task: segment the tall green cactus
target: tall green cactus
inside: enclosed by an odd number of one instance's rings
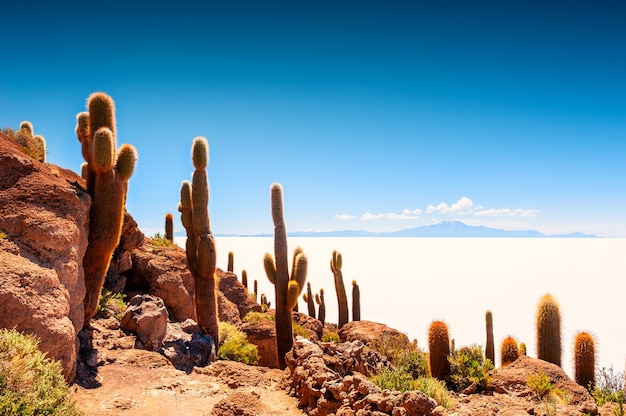
[[[485,355],[486,359],[489,359],[495,366],[495,347],[493,329],[493,315],[491,311],[487,310],[485,314],[486,326],[486,338]]]
[[[448,357],[450,354],[450,342],[447,324],[442,321],[434,321],[430,324],[428,335],[429,357],[431,376],[442,381],[448,381],[450,376],[450,364]]]
[[[574,356],[575,378],[575,382],[591,391],[595,384],[595,341],[593,335],[587,332],[580,332],[575,336],[574,347]]]
[[[319,296],[317,293],[315,296],[316,303],[318,304],[318,319],[324,326],[325,322],[325,318],[326,308],[324,297],[324,288],[320,289]]]
[[[165,215],[165,238],[171,242],[175,241],[174,240],[174,231],[173,220],[173,216],[170,212]]]
[[[209,196],[209,189],[207,172],[208,160],[208,141],[203,137],[196,137],[193,142],[192,149],[192,159],[195,170],[193,174],[192,183],[184,181],[181,188],[181,200],[179,207],[182,222],[187,234],[186,253],[188,266],[195,283],[195,301],[198,323],[203,332],[212,337],[216,345],[219,345],[219,335],[216,284],[215,276],[216,262],[216,252],[214,239],[210,229],[210,224],[208,208]]]
[[[537,308],[536,325],[537,357],[545,361],[561,366],[561,355],[562,351],[561,344],[561,322],[560,311],[558,303],[550,294],[546,294],[541,298]]]
[[[242,285],[245,287],[246,291],[248,290],[248,286],[247,271],[244,269],[243,268],[241,275],[242,273]]]
[[[513,336],[508,336],[502,341],[500,350],[501,354],[501,366],[503,367],[510,364],[519,358],[520,354],[517,341]]]
[[[255,302],[259,301],[258,300],[258,281],[255,279],[253,283],[253,293]]]
[[[308,313],[310,317],[316,318],[315,302],[313,296],[310,282],[307,282],[307,293],[303,295],[303,299],[307,304]]]
[[[234,272],[234,253],[231,251],[229,251],[228,254],[228,260],[227,267],[227,271],[232,272]]]
[[[274,257],[267,252],[264,257],[264,266],[268,278],[275,287],[275,307],[276,313],[275,320],[278,363],[281,369],[286,368],[285,356],[291,349],[293,345],[292,318],[292,309],[296,304],[305,283],[308,263],[306,256],[300,247],[295,249],[293,257],[291,276],[289,275],[288,264],[287,233],[283,213],[283,194],[281,185],[276,183],[271,186],[270,192],[271,196],[271,209],[274,226]]]
[[[348,308],[347,297],[341,269],[342,267],[342,255],[334,249],[330,263],[331,270],[333,274],[338,303],[338,328],[341,329],[348,321]]]
[[[89,121],[90,128],[85,131],[80,125],[77,127],[87,165],[86,170],[90,172],[92,182],[88,184],[88,191],[92,198],[88,244],[83,260],[86,291],[84,303],[85,311],[85,326],[89,324],[96,312],[100,294],[113,252],[119,243],[124,215],[128,181],[134,170],[137,157],[135,148],[129,144],[122,145],[116,157],[115,117],[113,100],[105,93],[93,93],[88,100],[89,113],[81,113],[78,120]],[[106,123],[95,122],[101,119],[107,119]]]
[[[360,289],[355,279],[352,282],[352,321],[360,321],[360,310],[361,312],[360,303]]]

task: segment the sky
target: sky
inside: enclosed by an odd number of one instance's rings
[[[195,136],[207,137],[210,148],[209,178],[211,227],[214,234],[272,233],[269,191],[274,182],[283,184],[286,227],[291,231],[363,229],[373,231],[390,231],[432,224],[447,219],[506,229],[535,229],[549,234],[579,231],[606,237],[626,237],[626,4],[621,1],[333,1],[125,2],[114,0],[106,4],[21,1],[3,5],[0,46],[5,61],[0,67],[0,127],[17,127],[25,119],[47,140],[47,161],[79,172],[83,159],[74,131],[76,114],[83,111],[90,93],[103,90],[116,101],[118,142],[136,146],[139,157],[129,188],[127,207],[145,234],[164,233],[164,214],[175,213],[177,233],[182,231],[177,209],[181,181],[191,178],[190,146]]]

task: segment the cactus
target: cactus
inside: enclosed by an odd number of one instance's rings
[[[241,275],[242,273],[242,285],[245,287],[246,291],[248,290],[248,286],[247,271],[244,269],[243,268]]]
[[[266,312],[270,309],[271,305],[271,302],[268,301],[266,296],[265,294],[261,294],[261,298],[260,299],[261,303],[260,304],[262,308],[262,311]]]
[[[538,305],[536,320],[537,357],[545,361],[561,366],[561,322],[559,306],[555,299],[549,294],[545,294],[541,299]]]
[[[315,296],[315,300],[318,305],[318,319],[322,324],[323,327],[325,323],[325,314],[326,310],[324,296],[324,289],[320,289],[319,296],[317,293]]]
[[[343,325],[348,322],[348,308],[347,297],[341,270],[342,266],[342,255],[334,249],[330,264],[331,270],[333,274],[338,303],[338,328],[341,329]]]
[[[450,355],[451,357],[455,357],[456,355],[456,345],[455,340],[453,337],[450,341]]]
[[[257,302],[258,298],[258,283],[256,279],[255,279],[253,283],[253,289],[254,301]]]
[[[360,289],[355,279],[352,282],[352,321],[360,321]]]
[[[264,267],[268,278],[275,287],[275,314],[276,340],[279,366],[282,370],[286,368],[285,356],[291,349],[293,345],[292,316],[292,309],[295,305],[306,280],[307,267],[308,263],[306,256],[300,247],[295,249],[293,257],[291,276],[289,274],[287,252],[287,235],[283,212],[283,199],[282,186],[276,183],[271,186],[270,192],[271,196],[271,209],[274,226],[274,257],[267,252],[264,257]]]
[[[592,391],[595,383],[595,343],[594,338],[589,332],[580,332],[575,336],[574,349],[574,356],[575,378],[575,382],[591,391]]]
[[[46,142],[43,136],[39,135],[34,135],[32,138],[32,149],[33,157],[41,163],[45,163],[46,153]]]
[[[308,312],[309,316],[316,319],[315,301],[312,293],[311,286],[310,282],[307,282],[307,293],[302,296],[304,300],[307,304]]]
[[[79,120],[106,118],[109,122],[105,125],[93,125],[86,131],[79,123],[77,127],[87,165],[85,169],[88,173],[88,191],[92,199],[88,242],[88,246],[83,259],[86,293],[84,301],[85,312],[84,317],[87,326],[96,312],[100,294],[113,252],[119,242],[124,215],[128,181],[134,170],[137,157],[135,148],[130,145],[123,145],[116,156],[116,144],[113,100],[104,93],[94,93],[88,99],[89,113],[81,113]]]
[[[171,213],[167,213],[165,217],[165,238],[171,242],[175,241],[174,240],[173,216]]]
[[[231,251],[229,251],[228,254],[228,258],[227,271],[232,272],[234,272],[234,253]]]
[[[525,343],[521,342],[519,345],[519,352],[520,356],[527,356],[527,347]]]
[[[34,133],[33,124],[28,121],[22,121],[20,124],[19,130],[30,137],[32,137]]]
[[[210,222],[208,209],[209,195],[209,189],[207,173],[206,169],[208,165],[208,143],[204,137],[196,137],[193,142],[192,149],[192,159],[195,169],[191,183],[184,181],[181,188],[181,200],[179,207],[182,222],[187,234],[186,253],[188,266],[195,283],[195,301],[198,323],[203,332],[211,337],[217,346],[219,343],[219,335],[216,284],[215,276],[216,262],[216,252],[214,239],[210,229]]]
[[[431,376],[440,380],[445,381],[449,379],[450,371],[450,364],[448,357],[450,354],[450,344],[447,324],[442,321],[434,321],[430,324],[428,335],[429,357]]]
[[[501,366],[503,367],[517,360],[520,356],[517,340],[513,336],[508,336],[502,341],[501,346]]]
[[[495,348],[493,330],[493,315],[491,311],[487,310],[485,315],[486,323],[486,338],[485,357],[490,360],[495,366]]]

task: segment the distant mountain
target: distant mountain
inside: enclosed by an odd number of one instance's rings
[[[505,230],[483,226],[476,226],[468,225],[460,221],[452,220],[446,220],[436,224],[401,230],[393,232],[372,232],[360,230],[351,230],[320,232],[297,232],[289,233],[289,236],[296,237],[404,237],[455,238],[599,238],[594,235],[577,232],[566,234],[547,235],[535,230]],[[263,234],[257,236],[272,236],[272,234]]]

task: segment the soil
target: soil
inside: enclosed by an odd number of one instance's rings
[[[188,373],[176,369],[162,354],[134,348],[134,337],[125,335],[109,319],[93,322],[93,345],[96,350],[97,373],[85,370],[79,373],[72,387],[72,399],[76,401],[77,407],[88,415],[96,416],[113,415],[153,416],[202,415],[304,415],[297,407],[297,399],[288,395],[284,389],[287,372],[228,361],[217,361],[204,368],[196,368]]]

